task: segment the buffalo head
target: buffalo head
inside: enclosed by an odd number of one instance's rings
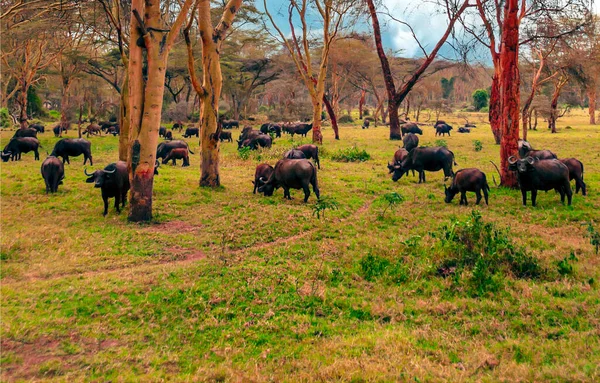
[[[520,173],[524,173],[534,171],[535,169],[533,166],[536,160],[533,157],[529,156],[523,159],[518,159],[514,156],[510,156],[508,159],[509,165],[508,169],[513,171],[517,171]]]
[[[394,165],[388,163],[389,174],[393,173],[392,179],[395,183],[396,182],[403,177],[402,176],[408,171],[402,167],[402,164],[397,164],[399,163],[393,164]]]
[[[3,162],[8,162],[8,161],[12,155],[12,153],[10,152],[2,152],[1,151],[0,156]]]
[[[86,179],[86,183],[95,183],[94,188],[100,188],[104,185],[112,180],[113,175],[116,171],[116,169],[112,170],[97,170],[92,173],[88,173],[86,168],[84,170],[84,174],[89,177]]]

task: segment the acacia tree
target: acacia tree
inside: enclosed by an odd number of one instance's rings
[[[380,60],[387,92],[388,106],[388,111],[390,126],[390,140],[397,140],[402,138],[398,109],[409,93],[434,60],[437,54],[442,47],[453,30],[456,22],[469,6],[469,1],[466,0],[455,3],[449,0],[444,0],[443,4],[449,19],[448,25],[443,35],[429,54],[425,50],[423,46],[418,40],[414,31],[410,25],[391,16],[387,16],[410,28],[413,37],[418,44],[424,56],[424,60],[420,64],[411,74],[401,86],[397,89],[390,67],[389,61],[383,47],[380,27],[378,13],[373,0],[366,0],[372,24],[377,52]]]
[[[184,31],[185,40],[188,51],[188,68],[192,84],[199,97],[201,104],[200,118],[201,140],[201,169],[200,186],[213,187],[220,187],[219,162],[219,138],[221,131],[221,127],[218,110],[223,82],[220,61],[220,50],[228,30],[231,26],[235,16],[242,4],[242,0],[230,0],[225,6],[219,22],[215,28],[211,19],[211,5],[210,0],[197,0],[192,14]],[[190,30],[194,20],[193,12],[197,9],[199,34],[202,47],[202,68],[203,80],[201,85],[197,78],[190,34]]]
[[[133,0],[131,5],[133,16],[130,25],[131,41],[136,42],[129,45],[129,84],[130,154],[128,158],[128,164],[131,189],[129,214],[128,219],[135,222],[152,220],[152,195],[154,170],[164,92],[165,74],[169,52],[192,5],[192,0],[187,0],[182,4],[178,15],[169,30],[163,24],[160,2],[152,0]],[[144,65],[146,69],[147,76],[144,76]]]
[[[331,48],[339,33],[345,27],[344,20],[354,6],[354,0],[311,0],[291,0],[288,9],[288,21],[291,33],[291,38],[287,38],[275,21],[268,9],[266,0],[263,0],[264,9],[268,19],[278,34],[281,41],[291,56],[298,72],[309,93],[313,109],[313,133],[312,140],[316,143],[322,143],[321,120],[321,115],[324,103],[331,116],[336,140],[339,139],[334,111],[325,94],[325,84],[327,77],[328,62]],[[313,62],[313,54],[311,50],[311,32],[309,28],[308,12],[310,4],[315,7],[323,25],[319,61]],[[301,24],[301,37],[297,36],[294,22],[297,18]]]

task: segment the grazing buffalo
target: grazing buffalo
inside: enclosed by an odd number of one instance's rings
[[[581,188],[582,195],[586,196],[586,185],[583,180],[584,166],[580,161],[575,158],[569,158],[559,160],[568,167],[569,173],[569,181],[575,179],[576,183],[576,189],[575,193],[577,194]]]
[[[406,134],[405,134],[402,140],[403,140],[404,148],[409,152],[413,149],[419,146],[419,139],[417,135],[413,133],[408,133]]]
[[[33,124],[28,127],[31,129],[35,129],[37,133],[43,133],[45,132],[45,128],[44,125],[40,124]]]
[[[56,157],[51,155],[46,158],[43,162],[41,166],[41,174],[45,182],[46,188],[46,193],[53,193],[57,192],[58,187],[62,182],[64,178],[64,164]]]
[[[270,178],[274,171],[274,168],[268,164],[264,163],[263,164],[259,164],[256,168],[254,180],[252,182],[254,186],[253,189],[253,193],[255,195],[261,181],[266,182]],[[270,190],[270,194],[264,194],[267,196],[271,196],[274,190]]]
[[[37,133],[39,132],[35,129],[31,128],[21,128],[16,131],[13,137],[13,138],[26,137],[30,137],[37,138]]]
[[[467,128],[476,128],[476,125],[471,123],[466,123],[465,126]]]
[[[172,165],[176,165],[176,160],[178,159],[182,159],[183,163],[182,167],[185,167],[190,166],[189,157],[187,148],[173,148],[167,155],[163,160],[162,163],[166,165],[169,160],[172,160]]]
[[[404,148],[400,148],[394,153],[393,164],[388,164],[388,169],[390,174],[394,172],[394,165],[398,165],[408,156],[409,152],[408,150]],[[415,173],[414,169],[412,169],[412,170],[412,174],[414,177]]]
[[[317,165],[318,169],[320,169],[319,150],[319,149],[316,145],[310,144],[306,144],[298,147],[295,149],[302,151],[307,159],[314,159],[314,160]]]
[[[95,188],[101,188],[101,192],[104,205],[104,210],[103,215],[106,216],[108,212],[108,199],[114,197],[115,199],[115,208],[119,214],[120,212],[119,204],[124,208],[127,197],[127,193],[130,187],[129,178],[127,167],[127,163],[123,161],[118,161],[115,163],[111,163],[102,170],[97,170],[90,174],[84,169],[85,175],[89,177],[86,181],[86,183],[94,183]]]
[[[284,188],[284,198],[291,199],[290,189],[303,189],[304,193],[304,202],[307,202],[310,195],[309,185],[312,185],[313,190],[319,200],[320,195],[317,178],[317,170],[312,162],[305,159],[283,159],[278,161],[271,176],[265,181],[260,179],[261,186],[259,186],[258,191],[267,195],[272,195],[275,188],[280,187]]]
[[[238,128],[239,128],[239,121],[237,120],[222,120],[221,125],[223,129],[232,129],[233,127]]]
[[[281,137],[282,127],[280,124],[266,123],[262,124],[260,128],[260,132],[264,134],[274,133],[277,138]]]
[[[438,136],[438,135],[443,136],[447,133],[449,137],[450,136],[450,132],[453,128],[453,127],[449,125],[444,123],[445,124],[439,124],[435,126],[436,131],[435,135]]]
[[[61,136],[64,131],[66,134],[67,130],[67,129],[60,126],[62,125],[58,125],[53,128],[53,132],[56,138],[57,137]]]
[[[180,140],[174,140],[172,141],[161,142],[157,147],[157,152],[156,157],[157,159],[164,158],[168,155],[170,151],[176,148],[183,148],[188,149],[189,153],[194,154],[190,149],[186,141]]]
[[[238,142],[238,148],[241,148],[243,142],[249,139],[251,140],[259,136],[259,135],[263,135],[265,134],[258,130],[254,130],[251,126],[247,126],[245,127],[244,127],[239,137]]]
[[[160,126],[159,129],[159,137],[164,137],[166,136],[167,128],[163,126]]]
[[[488,193],[490,189],[486,179],[486,174],[475,168],[468,168],[457,171],[453,179],[451,186],[449,188],[444,185],[445,191],[445,202],[450,203],[456,194],[459,193],[461,194],[459,205],[468,205],[466,196],[466,192],[475,192],[477,198],[476,203],[478,205],[482,198],[481,193],[482,191],[484,196],[486,205],[488,205]]]
[[[291,149],[284,154],[283,158],[292,159],[306,159],[306,157],[304,153],[300,150],[295,149]]]
[[[260,128],[260,132],[264,134],[268,134],[270,131],[270,129],[271,123],[263,123]]]
[[[109,121],[100,121],[98,124],[103,132],[104,131],[105,131],[110,128],[110,127],[114,125],[114,123]]]
[[[89,125],[88,125],[84,132],[81,133],[83,134],[87,134],[88,139],[90,135],[99,135],[101,136],[102,131],[100,126],[97,124],[91,124]]]
[[[537,190],[542,190],[546,191],[554,189],[561,194],[561,201],[564,205],[565,194],[568,198],[568,204],[571,205],[572,195],[569,179],[569,170],[565,164],[555,159],[542,160],[529,156],[524,159],[517,159],[514,155],[508,158],[509,165],[508,169],[517,172],[517,178],[522,195],[523,205],[526,206],[527,196],[527,191],[531,191],[532,206],[536,205]]]
[[[470,128],[466,127],[459,127],[458,129],[458,133],[471,133]]]
[[[179,121],[174,124],[173,123],[172,129],[174,130],[178,130],[180,133],[183,129],[183,123],[180,121]]]
[[[89,159],[90,165],[93,165],[93,161],[91,151],[91,142],[85,139],[81,138],[79,139],[62,139],[58,141],[55,145],[51,155],[58,157],[62,157],[64,163],[70,164],[69,156],[76,157],[83,154],[84,156],[84,166]]]
[[[411,122],[407,122],[407,123],[401,125],[401,130],[403,135],[404,134],[410,133],[422,135],[424,133],[423,132],[416,123]]]
[[[169,140],[169,141],[173,140],[173,135],[171,131],[169,131],[171,130],[167,131],[164,137],[165,140]]]
[[[231,132],[227,132],[221,131],[219,137],[220,141],[222,142],[226,140],[229,142],[233,142],[232,135],[232,133]]]
[[[16,138],[12,138],[0,154],[2,161],[6,162],[10,159],[13,161],[21,159],[21,153],[27,153],[33,151],[35,160],[39,160],[39,155],[38,148],[41,146],[37,138],[31,137],[20,137]]]
[[[452,169],[452,164],[457,165],[454,159],[454,155],[451,151],[444,147],[418,147],[409,152],[409,153],[400,164],[395,164],[387,167],[393,172],[392,180],[396,182],[406,173],[410,170],[416,170],[419,174],[419,183],[426,182],[425,177],[425,171],[436,171],[443,170],[446,178],[451,177],[455,174]]]
[[[518,140],[518,147],[519,157],[522,159],[528,156],[542,160],[549,159],[557,159],[557,157],[554,153],[549,150],[534,150],[529,142],[522,140]]]
[[[308,132],[313,129],[313,124],[302,123],[297,125],[296,124],[295,131],[290,132],[293,138],[294,134],[298,134],[304,137],[306,137]]]
[[[242,142],[238,141],[238,148],[249,147],[253,150],[259,149],[257,148],[260,147],[270,148],[272,145],[272,140],[270,135],[260,134],[257,136],[252,136],[251,138],[247,138]]]
[[[187,127],[183,137],[186,138],[194,136],[199,137],[199,128],[189,127]]]
[[[120,133],[120,128],[118,124],[115,124],[110,126],[106,129],[106,133],[109,134],[113,134],[113,136],[119,135]]]
[[[363,121],[362,128],[363,129],[369,129],[370,123],[370,121],[366,119]]]

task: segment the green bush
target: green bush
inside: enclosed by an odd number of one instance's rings
[[[439,139],[434,142],[435,147],[436,146],[438,146],[442,147],[447,148],[448,146],[446,141],[442,139]]]
[[[352,117],[349,115],[343,115],[338,119],[338,123],[352,123],[354,121]]]
[[[365,117],[370,115],[370,110],[367,108],[366,107],[363,111],[363,116],[365,116]]]
[[[574,268],[572,262],[576,262],[578,260],[573,251],[571,251],[570,255],[561,260],[562,261],[557,262],[557,269],[558,273],[562,276],[569,276],[573,274],[574,270]]]
[[[11,119],[7,108],[0,108],[0,127],[3,128],[8,128],[12,126],[12,119]]]
[[[61,117],[61,113],[59,111],[55,110],[49,110],[48,113],[49,117],[55,120],[59,120]]]
[[[488,92],[483,89],[479,89],[474,91],[472,95],[473,101],[473,106],[474,106],[476,110],[480,110],[485,107],[488,106],[489,96]]]
[[[502,280],[504,275],[511,275],[517,278],[539,278],[547,272],[539,263],[537,259],[531,255],[523,248],[519,247],[512,242],[508,230],[497,228],[494,223],[484,222],[481,213],[475,210],[464,220],[453,220],[448,224],[442,226],[431,235],[438,240],[435,246],[436,250],[441,256],[438,265],[438,273],[444,275],[453,275],[455,284],[459,285],[463,283],[460,278],[464,273],[470,275],[465,282],[467,290],[474,296],[481,296],[487,293],[499,291],[502,287]]]
[[[355,146],[348,148],[339,150],[335,152],[331,156],[331,160],[339,162],[363,162],[368,160],[372,157],[364,150],[360,150]]]
[[[239,149],[238,148],[238,153],[241,159],[246,160],[250,157],[252,150],[251,148],[246,146]]]
[[[481,151],[483,148],[483,143],[479,140],[474,140],[473,142],[474,150],[477,152]]]

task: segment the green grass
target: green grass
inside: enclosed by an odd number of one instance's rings
[[[81,157],[73,158],[57,195],[46,195],[38,163],[27,153],[21,162],[1,163],[1,301],[2,381],[36,380],[77,381],[208,381],[239,380],[272,381],[600,381],[599,293],[598,286],[600,264],[584,223],[600,220],[600,128],[589,126],[583,114],[559,120],[559,134],[553,135],[543,128],[529,134],[535,148],[549,148],[562,157],[576,157],[584,163],[588,196],[574,195],[572,207],[563,206],[555,192],[539,193],[537,207],[521,206],[520,191],[492,187],[489,206],[477,206],[490,237],[472,247],[460,239],[479,237],[468,230],[475,197],[468,193],[470,207],[444,203],[443,173],[428,173],[427,183],[419,186],[411,175],[393,183],[385,167],[400,143],[387,140],[387,127],[360,129],[360,121],[340,127],[341,141],[334,141],[331,129],[326,127],[319,178],[320,194],[337,204],[316,218],[314,193],[304,205],[302,191],[292,191],[293,201],[284,200],[281,189],[269,198],[251,194],[254,169],[259,162],[275,163],[285,150],[310,140],[283,136],[270,148],[241,158],[234,143],[222,144],[221,189],[199,189],[199,151],[197,139],[188,139],[194,153],[189,168],[162,165],[154,186],[154,223],[146,225],[129,224],[111,208],[103,219],[100,192],[85,182]],[[498,179],[490,159],[499,164],[498,151],[483,113],[469,117],[479,126],[470,133],[444,137],[460,168],[477,167]],[[116,160],[117,137],[91,137],[96,170]],[[509,249],[534,258],[543,272],[533,277],[521,277],[512,269]],[[355,146],[371,155],[365,162],[335,162],[331,156]],[[41,135],[42,146],[50,152],[57,139],[49,132]],[[437,270],[451,261],[461,268],[443,277]],[[436,141],[433,127],[425,126],[422,143]],[[404,199],[383,212],[394,192]],[[443,227],[462,229],[442,241]],[[444,119],[457,126],[462,120],[444,115]],[[473,150],[474,139],[483,143],[480,151]],[[0,133],[4,143],[13,132]]]

